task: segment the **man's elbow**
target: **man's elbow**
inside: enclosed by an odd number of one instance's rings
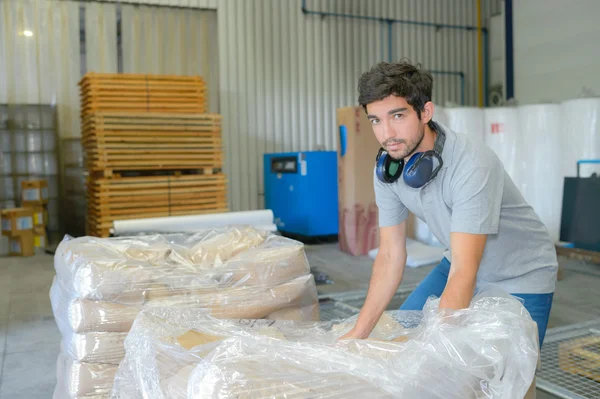
[[[407,257],[407,253],[405,247],[399,245],[395,247],[389,248],[381,247],[377,254],[377,259],[379,263],[386,264],[399,264],[397,263],[405,264]]]

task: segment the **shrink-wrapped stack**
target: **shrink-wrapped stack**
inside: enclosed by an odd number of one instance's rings
[[[204,231],[193,234],[178,234],[117,238],[84,237],[64,240],[57,249],[55,257],[56,275],[50,293],[53,312],[63,338],[57,368],[58,382],[54,398],[75,398],[110,394],[118,364],[124,357],[124,341],[137,315],[142,309],[156,306],[169,309],[176,309],[188,307],[201,308],[216,318],[236,318],[305,320],[319,320],[319,314],[316,288],[306,257],[302,243],[248,227],[231,227]]]
[[[438,309],[440,299],[430,299],[422,312],[408,311],[385,312],[368,340],[337,340],[354,326],[355,317],[337,322],[301,322],[254,320],[219,320],[211,317],[205,310],[194,308],[181,309],[165,308],[146,309],[138,315],[125,343],[126,357],[118,368],[112,398],[124,399],[151,398],[161,399],[222,398],[264,399],[269,398],[470,398],[523,398],[532,385],[538,357],[538,337],[535,323],[518,300],[505,294],[489,293],[476,296],[468,309],[441,314]]]
[[[522,134],[519,129],[519,121],[516,107],[495,107],[484,109],[484,143],[496,153],[503,164],[504,168],[518,188],[521,184],[520,173],[522,166],[517,150],[522,144]]]
[[[484,112],[482,108],[476,107],[456,107],[454,108],[446,108],[445,110],[448,120],[448,126],[455,132],[467,135],[479,141],[483,142],[484,138]]]
[[[583,160],[600,159],[600,98],[595,98],[578,98],[565,101],[560,104],[561,114],[561,122],[560,131],[562,140],[560,143],[562,151],[561,156],[563,172],[562,175],[572,177],[577,175],[577,162]],[[596,164],[582,164],[580,170],[581,177],[588,177],[595,173],[600,176],[600,167]]]
[[[561,158],[564,151],[561,145],[562,132],[560,126],[560,107],[555,104],[536,104],[518,106],[519,128],[522,144],[517,150],[517,157],[522,162],[519,166],[520,172],[520,190],[527,203],[530,204],[548,230],[551,237],[554,241],[558,241],[560,228],[563,179]]]

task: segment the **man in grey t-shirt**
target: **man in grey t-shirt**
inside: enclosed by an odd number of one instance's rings
[[[434,106],[431,101],[433,79],[430,74],[406,62],[378,64],[359,79],[359,101],[367,113],[375,135],[382,146],[374,172],[374,186],[379,213],[380,245],[374,264],[367,298],[355,326],[344,338],[367,338],[400,285],[406,261],[406,221],[409,211],[427,223],[434,236],[448,249],[442,262],[434,269],[405,301],[400,309],[421,310],[430,295],[440,297],[440,309],[459,309],[468,307],[475,291],[495,286],[524,300],[524,305],[538,325],[540,347],[543,341],[551,307],[558,266],[555,248],[547,230],[533,210],[525,201],[494,152],[482,143],[434,122]]]

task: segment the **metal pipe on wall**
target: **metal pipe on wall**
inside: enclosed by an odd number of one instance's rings
[[[317,11],[308,9],[306,4],[306,0],[302,0],[301,10],[304,14],[313,15],[339,17],[383,22],[387,24],[388,29],[388,59],[392,60],[392,27],[394,23],[431,27],[438,29],[442,28],[451,29],[457,29],[478,32],[478,50],[480,46],[480,41],[487,50],[487,48],[488,33],[487,28],[480,26],[480,21],[478,21],[478,26],[462,25],[445,24],[397,19],[349,14],[342,13]],[[480,88],[479,102],[487,104],[487,80],[489,65],[488,55],[486,50],[483,50],[483,68],[478,69],[479,84]],[[465,100],[465,81],[464,77],[465,75],[463,71],[437,71],[431,73],[451,75],[455,75],[461,77],[461,102],[464,106]],[[482,102],[481,93],[486,93]],[[480,8],[478,8],[478,18],[480,18]],[[484,40],[480,40],[480,35],[484,35]]]
[[[477,43],[478,65],[478,103],[479,107],[483,107],[483,75],[482,44],[482,34],[481,27],[482,29],[481,12],[481,0],[476,0],[477,10]]]
[[[513,47],[513,4],[512,0],[505,0],[505,7],[504,11],[505,21],[505,51],[506,73],[506,99],[508,100],[514,97],[514,70]]]

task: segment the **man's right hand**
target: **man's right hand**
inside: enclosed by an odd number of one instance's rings
[[[339,340],[363,339],[364,339],[368,338],[369,334],[360,333],[356,328],[351,329],[348,333],[347,333],[338,339]]]

